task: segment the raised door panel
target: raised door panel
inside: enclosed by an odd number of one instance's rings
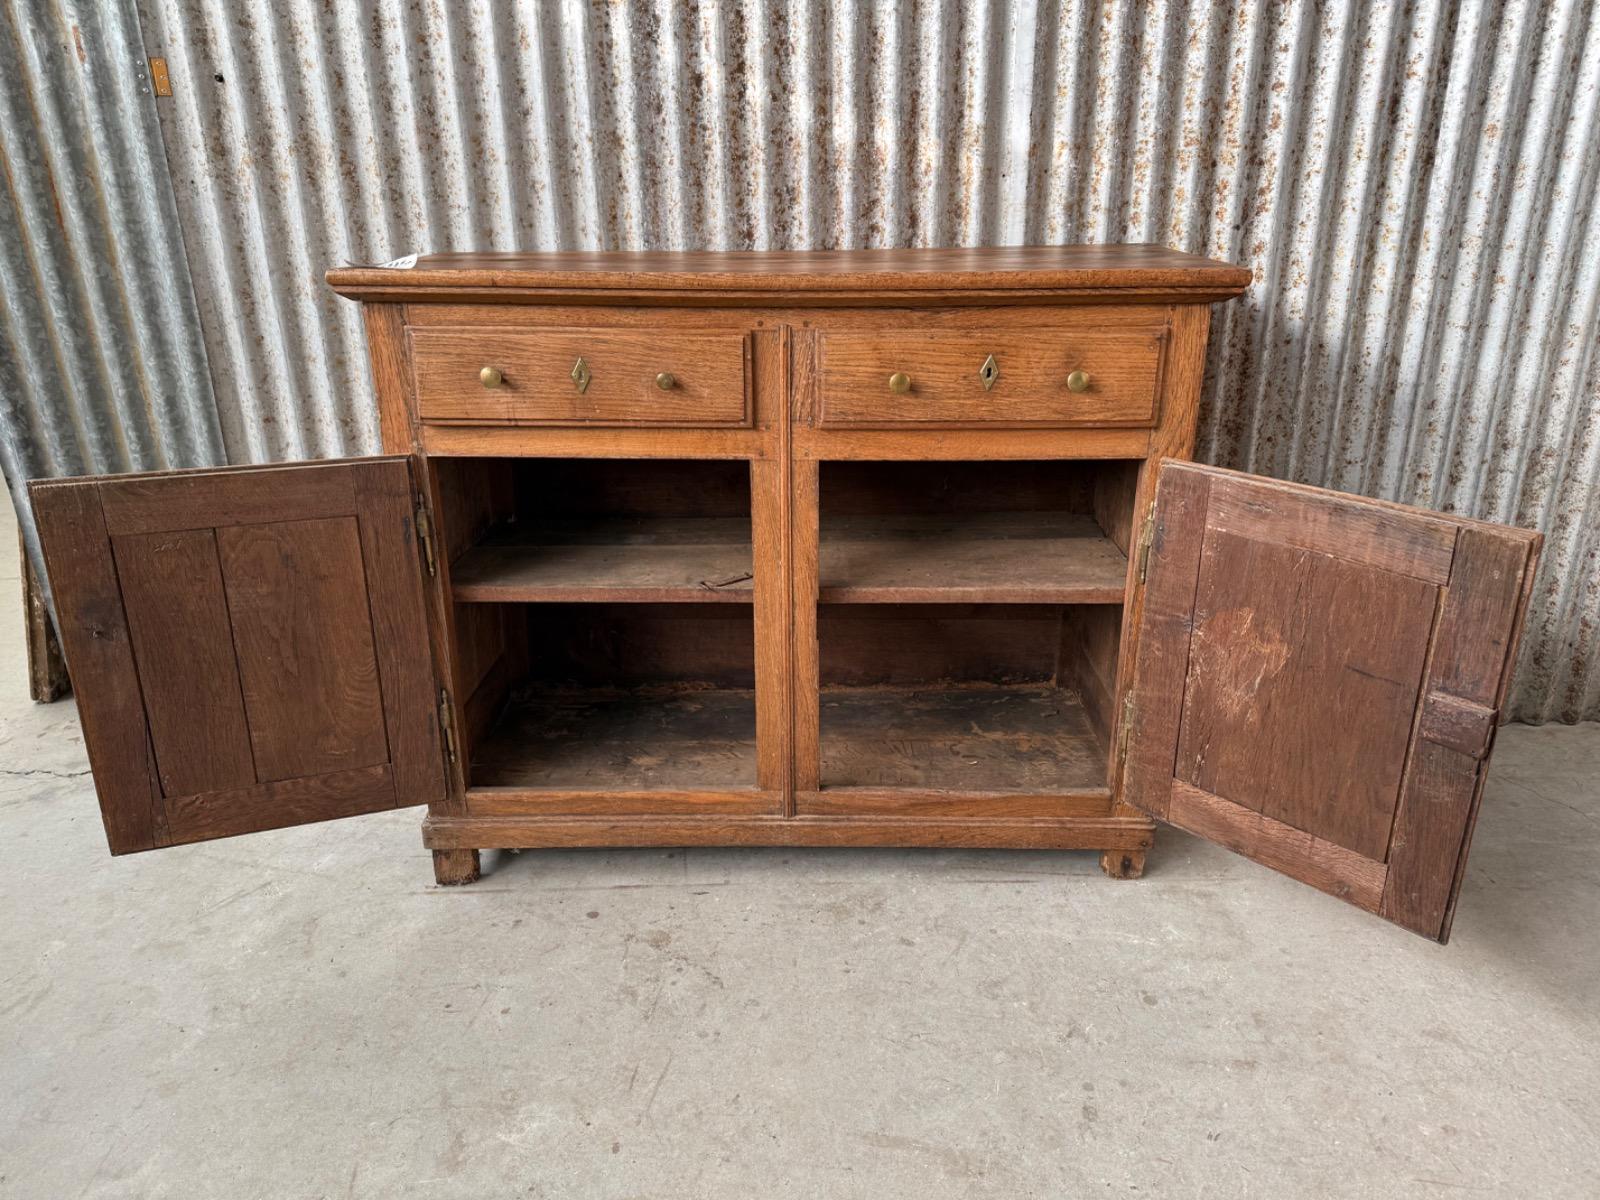
[[[443,791],[432,671],[413,521],[413,491],[405,459],[42,482],[31,489],[60,624],[111,848],[120,853],[427,802]]]
[[[1126,800],[1150,813],[1435,939],[1445,941],[1499,707],[1507,684],[1540,539],[1532,533],[1171,461],[1161,468],[1133,684],[1133,723],[1123,787]]]

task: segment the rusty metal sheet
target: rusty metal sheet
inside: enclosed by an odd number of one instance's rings
[[[1151,240],[1252,265],[1257,283],[1215,319],[1198,453],[1211,462],[1543,529],[1548,540],[1510,711],[1526,720],[1600,718],[1600,196],[1600,20],[1586,0],[1104,4],[1083,2],[732,0],[723,3],[295,2],[238,8],[208,0],[137,0],[142,45],[127,34],[127,8],[41,0],[55,31],[37,34],[11,9],[9,36],[31,47],[9,89],[71,100],[76,117],[7,100],[6,160],[32,161],[15,139],[71,143],[22,173],[29,249],[0,249],[10,344],[27,343],[7,386],[7,479],[61,470],[74,460],[37,447],[70,439],[95,447],[80,463],[120,462],[101,442],[173,446],[163,454],[251,461],[369,452],[378,442],[358,313],[320,283],[326,265],[464,248],[757,248]],[[80,175],[144,201],[75,215],[86,235],[54,238],[51,194],[74,194]],[[58,345],[89,362],[167,364],[83,382],[67,408],[48,366]],[[100,290],[36,284],[35,263],[139,296],[150,318],[105,322]],[[98,97],[83,86],[64,31],[74,23],[119,89]],[[166,60],[173,96],[157,100],[136,83],[149,57]],[[165,185],[153,177],[151,110],[171,169]]]

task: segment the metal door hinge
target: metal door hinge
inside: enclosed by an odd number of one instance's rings
[[[415,528],[425,568],[429,577],[437,577],[437,564],[431,519],[423,500],[418,496],[415,509]]]
[[[1154,519],[1155,514],[1153,508],[1147,516],[1141,528],[1136,550],[1138,564],[1137,577],[1138,583],[1143,584],[1147,579],[1149,556],[1153,537]]]
[[[447,764],[455,764],[458,758],[453,709],[448,692],[441,688],[438,712],[444,758]]]
[[[1124,697],[1117,743],[1117,755],[1119,766],[1119,775],[1125,771],[1133,721],[1136,713],[1135,695],[1131,689]]]

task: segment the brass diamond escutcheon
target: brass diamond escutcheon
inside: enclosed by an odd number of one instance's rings
[[[585,360],[579,356],[570,374],[580,393],[585,393],[592,378],[592,374]]]
[[[986,358],[978,373],[980,379],[986,391],[991,390],[999,378],[1000,372],[999,364],[992,354]]]

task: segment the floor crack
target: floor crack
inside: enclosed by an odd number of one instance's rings
[[[0,776],[21,778],[26,777],[45,777],[63,779],[70,779],[79,778],[91,774],[91,768],[87,767],[76,771],[58,771],[46,769],[27,769],[21,770],[0,768]]]

